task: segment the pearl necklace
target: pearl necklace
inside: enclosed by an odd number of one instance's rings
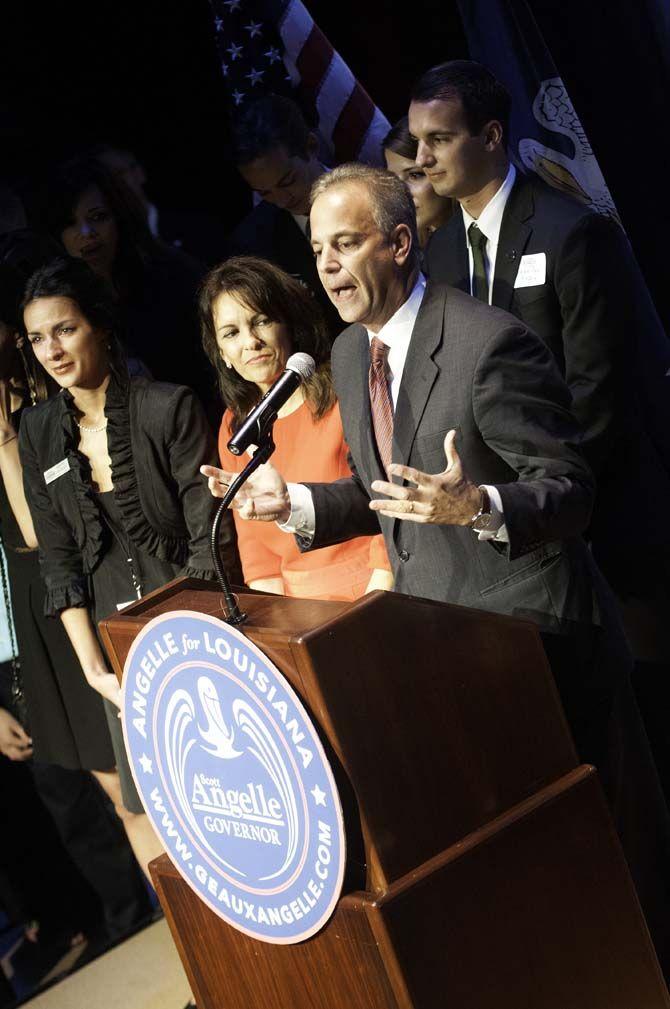
[[[79,430],[85,433],[99,433],[105,430],[107,426],[107,420],[103,425],[99,427],[87,427],[77,422],[76,423]]]

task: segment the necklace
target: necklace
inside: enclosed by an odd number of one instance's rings
[[[76,422],[77,426],[80,431],[87,433],[99,433],[105,430],[107,426],[107,420],[103,425],[98,427],[88,427]]]

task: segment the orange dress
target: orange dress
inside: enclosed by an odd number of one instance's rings
[[[300,553],[293,536],[284,532],[273,522],[262,523],[242,519],[234,512],[240,557],[246,583],[259,579],[281,577],[286,596],[352,601],[364,593],[373,569],[391,570],[382,536],[362,537],[306,553]],[[275,422],[273,434],[277,449],[270,460],[287,482],[329,482],[352,475],[346,460],[348,449],[344,439],[339,409],[336,403],[320,421],[315,419],[307,403],[303,402],[297,410]],[[222,468],[231,472],[242,471],[249,456],[235,457],[225,448],[230,436],[231,412],[225,411],[219,434],[219,452]]]

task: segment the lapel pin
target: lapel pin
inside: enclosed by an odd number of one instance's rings
[[[517,254],[516,250],[514,249],[513,249],[506,253],[506,257],[505,257],[508,262],[513,262],[516,260]]]

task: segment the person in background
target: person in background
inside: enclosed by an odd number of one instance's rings
[[[307,352],[317,363],[317,372],[294,392],[280,411],[272,432],[276,447],[273,459],[289,480],[335,480],[349,476],[348,453],[330,373],[329,346],[324,319],[315,300],[303,285],[270,263],[251,257],[236,257],[217,267],[206,277],[200,292],[200,314],[204,348],[218,375],[223,399],[229,404],[221,424],[218,449],[223,468],[240,472],[246,461],[229,452],[225,445],[248,412],[283,373],[289,356],[295,352]],[[393,584],[382,536],[364,537],[307,554],[301,553],[294,540],[272,525],[252,525],[237,518],[238,543],[245,580],[251,588],[290,596],[352,600],[375,588],[390,589]]]
[[[229,242],[221,226],[210,215],[195,211],[192,207],[156,206],[146,194],[147,173],[143,164],[133,152],[124,147],[118,147],[108,143],[100,143],[91,148],[88,153],[99,161],[117,178],[122,180],[135,194],[143,209],[148,227],[152,235],[166,244],[187,253],[208,266],[219,262],[230,254]]]
[[[188,255],[165,245],[151,234],[141,205],[135,193],[94,158],[80,157],[63,164],[48,182],[43,195],[43,206],[38,220],[59,243],[68,255],[84,260],[103,281],[116,303],[128,354],[139,359],[157,380],[185,384],[195,390],[211,418],[220,416],[220,406],[199,339],[195,303],[197,287],[205,269]]]
[[[452,200],[441,196],[435,192],[423,169],[416,165],[417,142],[410,133],[406,115],[393,126],[384,139],[382,146],[387,169],[408,185],[416,209],[419,244],[424,254],[431,239],[436,230],[446,223],[453,213],[454,204]]]
[[[234,160],[242,177],[260,201],[232,234],[232,243],[236,251],[267,259],[307,285],[319,302],[324,312],[331,339],[342,329],[342,323],[320,285],[309,241],[309,200],[311,185],[327,170],[319,157],[319,146],[316,134],[311,131],[296,103],[282,96],[270,95],[244,105],[233,125]]]
[[[24,412],[18,438],[27,501],[39,545],[42,573],[46,583],[45,613],[61,618],[89,685],[102,696],[117,765],[98,777],[120,814],[142,869],[162,850],[142,807],[130,774],[118,716],[119,684],[109,670],[95,629],[98,623],[141,596],[173,579],[180,571],[199,577],[214,577],[209,538],[213,504],[198,474],[198,464],[215,457],[215,445],[202,409],[191,389],[129,377],[116,333],[115,311],[102,280],[78,259],[60,259],[38,270],[29,280],[23,299],[23,330],[35,359],[61,388],[61,394]]]
[[[534,330],[551,351],[571,391],[574,411],[582,429],[581,448],[597,479],[597,494],[586,535],[598,564],[615,591],[636,661],[634,679],[668,796],[670,800],[670,749],[665,712],[670,701],[670,645],[665,631],[670,604],[667,573],[670,568],[670,532],[664,506],[670,495],[670,345],[621,225],[570,196],[546,184],[537,175],[518,172],[507,152],[511,98],[505,87],[482,65],[468,61],[452,61],[427,70],[413,89],[409,115],[410,132],[419,140],[417,159],[438,195],[459,201],[460,209],[432,239],[427,257],[431,277],[464,290],[484,302],[507,310]]]
[[[38,947],[34,954],[40,959],[56,951],[79,946],[83,952],[83,941],[106,943],[120,938],[138,924],[139,918],[118,916],[128,890],[124,862],[109,860],[114,838],[120,838],[130,854],[120,823],[116,833],[110,833],[109,818],[117,819],[102,800],[102,794],[87,772],[34,763],[33,742],[25,729],[26,720],[17,686],[21,673],[13,615],[14,606],[0,528],[0,774],[0,821],[4,825],[0,837],[0,907],[12,923],[23,926],[25,939]],[[89,804],[85,811],[94,821],[80,821],[77,836],[85,836],[91,852],[75,842],[73,851],[69,834],[62,830],[63,818],[50,816],[54,788],[60,786],[61,808],[77,804],[84,780],[98,799],[99,806]],[[95,886],[100,883],[101,851],[109,857],[101,893]],[[133,859],[134,877],[141,887],[141,877]],[[145,915],[150,905],[142,887]],[[44,799],[44,780],[51,786]],[[83,853],[85,873],[80,872]]]

